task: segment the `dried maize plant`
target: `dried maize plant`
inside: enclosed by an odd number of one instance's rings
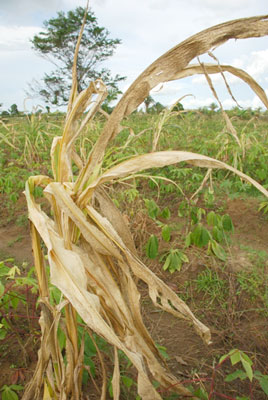
[[[148,287],[148,293],[155,306],[185,320],[194,328],[206,343],[210,343],[210,330],[193,316],[188,306],[137,257],[132,237],[124,219],[107,194],[104,185],[119,178],[126,177],[150,168],[185,162],[195,166],[210,168],[224,168],[236,174],[253,185],[268,197],[268,192],[254,180],[227,164],[205,156],[183,151],[165,151],[139,155],[105,170],[102,165],[106,147],[120,131],[122,119],[138,107],[153,88],[158,84],[198,73],[219,73],[219,65],[188,65],[192,59],[231,39],[258,37],[268,34],[268,16],[261,16],[227,22],[205,30],[189,38],[160,57],[141,74],[125,93],[107,120],[99,137],[84,164],[75,149],[75,142],[85,126],[94,116],[105,98],[107,91],[101,80],[96,81],[81,93],[77,94],[76,62],[82,30],[76,47],[73,70],[73,82],[62,136],[54,139],[51,151],[53,177],[37,176],[28,179],[25,190],[28,207],[37,277],[39,283],[41,314],[40,321],[42,336],[38,361],[34,375],[24,394],[23,399],[83,399],[82,380],[84,343],[78,343],[77,322],[78,313],[87,326],[114,347],[114,369],[112,381],[114,399],[120,399],[120,376],[118,350],[122,350],[137,370],[137,392],[143,400],[162,399],[159,393],[152,384],[152,379],[157,380],[163,388],[169,388],[184,396],[192,398],[192,394],[167,371],[153,341],[142,320],[140,308],[140,295],[136,285],[137,280],[142,280]],[[250,85],[267,107],[268,101],[264,91],[247,73],[231,66],[221,65],[221,71],[228,71],[242,79]],[[62,300],[56,307],[49,302],[48,280],[41,245],[42,241],[46,245],[51,282],[62,292]],[[47,215],[35,201],[33,193],[36,185],[43,187],[51,208],[51,216]],[[57,337],[59,323],[66,335],[65,360],[60,349]],[[99,399],[106,399],[106,383],[104,378]],[[72,168],[73,163],[79,168],[78,174],[74,175]]]

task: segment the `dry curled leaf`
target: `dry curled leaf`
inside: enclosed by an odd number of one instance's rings
[[[82,29],[76,46],[73,73],[73,83],[62,137],[55,138],[51,149],[52,167],[54,179],[41,176],[29,179],[26,185],[26,196],[30,220],[36,271],[39,285],[41,312],[40,323],[42,335],[38,361],[34,375],[23,396],[23,400],[39,399],[42,392],[49,399],[80,399],[82,394],[83,351],[84,341],[78,342],[76,313],[78,313],[88,327],[115,347],[115,365],[112,383],[115,399],[120,397],[118,356],[117,349],[122,350],[137,370],[137,392],[143,400],[161,399],[161,395],[153,386],[152,379],[158,381],[163,388],[172,388],[181,395],[192,398],[192,393],[167,371],[156,346],[143,322],[140,307],[140,294],[135,283],[137,278],[146,283],[149,295],[155,306],[185,320],[192,325],[206,343],[210,343],[210,330],[194,316],[190,309],[175,293],[138,259],[133,240],[124,218],[114,206],[103,188],[103,184],[131,175],[146,169],[185,162],[191,165],[208,168],[225,168],[251,183],[268,198],[268,191],[251,178],[227,164],[205,156],[183,151],[155,152],[134,157],[103,171],[102,164],[107,146],[120,130],[122,119],[133,111],[157,84],[201,72],[201,66],[188,65],[192,59],[229,40],[268,35],[268,16],[261,16],[227,22],[205,30],[180,43],[153,63],[139,76],[122,97],[107,121],[85,164],[83,164],[81,154],[75,153],[75,141],[88,121],[95,115],[106,95],[106,89],[101,81],[93,83],[83,93],[77,94],[76,69],[77,58]],[[58,308],[49,302],[49,288],[41,242],[45,244],[47,250],[51,281],[62,293],[63,299]],[[238,76],[250,85],[266,106],[267,96],[257,83],[244,72],[229,66],[221,66],[221,68]],[[34,198],[34,189],[36,185],[45,187],[44,193],[50,202],[53,218],[42,211]],[[65,354],[67,358],[64,362],[57,335],[59,325],[63,329],[66,339]],[[219,66],[205,65],[206,74],[218,72]],[[73,160],[79,168],[79,175],[74,179],[72,168]],[[100,400],[105,400],[105,386],[104,382]],[[62,319],[61,307],[65,309],[65,319]],[[183,358],[178,357],[177,361],[185,364]],[[92,95],[98,98],[92,103]],[[91,104],[89,111],[85,112]]]

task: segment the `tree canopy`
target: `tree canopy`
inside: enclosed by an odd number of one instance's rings
[[[30,86],[29,95],[35,94],[42,98],[47,104],[62,105],[67,103],[71,87],[72,69],[75,48],[85,11],[82,7],[77,7],[76,9],[68,12],[58,12],[56,17],[44,22],[45,31],[41,32],[33,37],[31,41],[36,52],[54,64],[56,68],[50,74],[46,73],[40,82],[34,81]],[[101,68],[101,63],[112,56],[117,45],[122,42],[118,39],[113,39],[109,38],[109,32],[103,27],[99,26],[93,11],[89,10],[87,13],[84,31],[81,42],[77,63],[78,92],[80,92],[88,86],[90,81],[100,78],[104,81],[109,90],[108,100],[114,100],[119,92],[118,87],[118,82],[126,78],[117,75],[113,77],[107,68]]]
[[[160,102],[156,102],[151,95],[149,95],[144,99],[145,111],[147,113],[152,113],[159,114],[165,108]]]
[[[19,112],[18,108],[16,104],[12,104],[10,107],[10,109],[8,110],[10,114],[11,115],[13,115],[14,116],[19,114]]]

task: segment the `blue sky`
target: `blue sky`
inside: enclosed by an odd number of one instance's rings
[[[159,56],[189,36],[211,26],[228,20],[250,16],[268,14],[267,0],[189,0],[185,1],[177,0],[91,0],[90,4],[97,17],[100,24],[108,29],[112,38],[120,38],[123,42],[117,49],[115,54],[105,65],[113,72],[127,77],[120,90],[125,90],[138,75]],[[25,92],[28,83],[35,79],[40,79],[45,72],[49,72],[53,67],[50,63],[34,53],[28,40],[41,31],[43,21],[55,16],[58,11],[66,11],[85,4],[85,0],[0,0],[0,101],[3,105],[2,110],[16,102],[20,110],[30,111],[42,102],[37,99],[27,99]],[[234,65],[249,72],[268,93],[268,37],[263,38],[231,41],[217,49],[214,53],[221,63]],[[167,106],[185,95],[192,94],[182,101],[186,108],[200,107],[215,102],[203,76],[197,76],[164,85],[160,91],[155,91],[150,94],[156,99]],[[262,105],[248,87],[238,79],[226,74],[234,95],[241,106],[255,108]],[[213,81],[224,107],[228,108],[234,105],[219,76],[214,76]],[[212,62],[207,55],[200,60]]]

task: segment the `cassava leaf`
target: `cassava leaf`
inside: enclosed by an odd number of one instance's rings
[[[235,350],[230,353],[230,358],[232,365],[234,365],[238,363],[240,360],[241,362],[241,354],[239,350]]]
[[[203,247],[207,245],[211,237],[209,232],[203,225],[199,223],[192,232],[191,237],[192,242],[197,246],[199,247]]]
[[[156,258],[158,254],[158,240],[156,236],[155,235],[151,235],[146,245],[146,253],[147,257],[151,258],[152,259]]]
[[[166,207],[161,211],[160,215],[162,218],[169,219],[171,215],[170,211],[168,207]]]
[[[171,241],[170,240],[171,234],[171,229],[169,225],[164,225],[162,228],[162,238],[167,242]]]
[[[212,230],[212,235],[213,239],[214,239],[219,243],[221,243],[223,240],[224,236],[222,230],[217,227],[219,226],[214,226]]]
[[[266,375],[264,376],[260,379],[259,380],[260,385],[265,394],[268,395],[268,376]]]
[[[1,281],[0,282],[0,298],[2,296],[5,290],[5,287]]]
[[[228,214],[224,214],[226,215],[223,215],[222,220],[222,224],[223,228],[225,231],[229,231],[233,232],[234,230],[234,228],[231,217]]]
[[[163,266],[163,270],[165,270],[169,269],[171,262],[171,254],[167,254],[169,255],[167,256],[165,262]]]
[[[213,211],[210,211],[207,215],[207,221],[208,225],[213,226],[213,227],[218,225],[218,218],[217,214]]]
[[[250,381],[252,381],[253,378],[252,361],[244,352],[240,352],[241,360],[243,366]]]
[[[218,258],[223,261],[227,260],[226,259],[226,254],[224,250],[215,240],[211,240],[210,243],[211,243],[211,247],[212,251],[216,256]]]
[[[224,380],[226,382],[231,382],[236,379],[238,378],[242,380],[246,379],[247,378],[247,374],[243,371],[241,370],[237,370],[232,373],[227,375],[226,376]]]

